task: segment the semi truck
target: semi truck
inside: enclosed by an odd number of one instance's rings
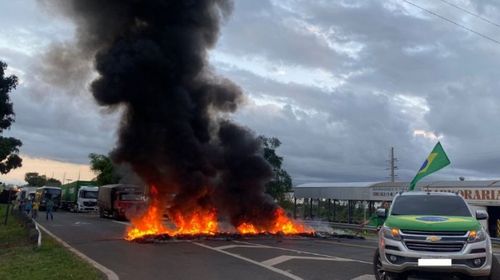
[[[35,201],[39,203],[39,209],[42,211],[46,209],[46,203],[51,199],[54,203],[54,211],[57,211],[60,206],[61,198],[61,188],[59,187],[45,186],[36,189],[35,197]]]
[[[90,211],[97,211],[98,207],[97,206],[98,191],[99,189],[94,182],[90,181],[76,181],[61,186],[62,192],[61,208],[71,211],[77,212]]]
[[[36,189],[39,187],[33,186],[24,186],[20,188],[16,195],[18,200],[30,200],[34,201],[35,197]]]
[[[99,188],[98,203],[100,217],[111,217],[118,220],[123,220],[140,212],[145,208],[146,204],[144,189],[143,187],[135,185],[123,184],[114,184],[112,185],[104,185]]]

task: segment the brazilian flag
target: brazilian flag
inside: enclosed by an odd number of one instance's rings
[[[421,167],[418,172],[413,179],[410,184],[409,191],[413,191],[417,182],[424,177],[432,173],[437,171],[450,164],[450,161],[440,143],[438,142]]]

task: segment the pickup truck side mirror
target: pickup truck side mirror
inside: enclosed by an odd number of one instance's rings
[[[386,218],[387,214],[386,216],[386,209],[382,208],[380,208],[376,210],[376,215],[381,218]]]
[[[488,218],[488,213],[486,211],[482,210],[476,210],[476,219],[479,220],[487,220]]]

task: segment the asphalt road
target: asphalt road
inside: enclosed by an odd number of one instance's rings
[[[71,213],[58,211],[54,215],[54,221],[45,221],[42,211],[38,220],[44,227],[69,244],[89,257],[113,271],[123,280],[134,279],[202,279],[207,280],[222,279],[336,279],[373,280],[372,258],[377,243],[372,240],[354,240],[286,239],[282,240],[266,239],[192,241],[171,241],[159,244],[141,244],[125,241],[123,237],[127,223],[100,218],[96,215],[85,213]]]

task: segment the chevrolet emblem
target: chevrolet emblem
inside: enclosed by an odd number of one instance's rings
[[[426,241],[435,242],[440,241],[442,238],[438,236],[428,236],[426,239]]]

